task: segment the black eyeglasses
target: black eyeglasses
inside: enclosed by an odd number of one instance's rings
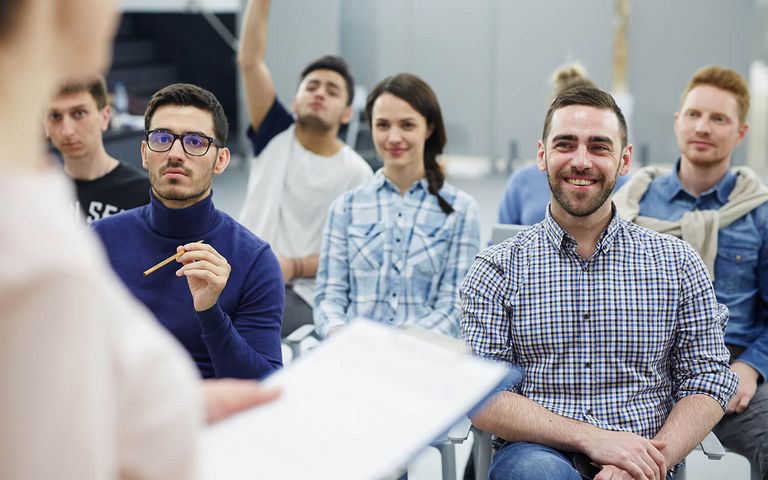
[[[177,134],[164,130],[145,130],[145,138],[149,149],[155,152],[166,152],[170,150],[174,142],[179,139],[183,149],[188,155],[195,156],[202,156],[207,153],[211,145],[220,146],[214,138],[197,133],[191,133]]]

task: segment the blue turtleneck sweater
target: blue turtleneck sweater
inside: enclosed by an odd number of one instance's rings
[[[215,209],[210,195],[199,203],[183,209],[168,209],[152,195],[150,204],[93,223],[92,227],[105,245],[112,267],[128,288],[189,351],[204,378],[217,377],[261,378],[282,365],[280,333],[284,301],[284,288],[279,264],[269,245],[226,214]],[[231,264],[231,273],[216,305],[203,312],[195,312],[186,277],[176,277],[175,272],[182,265],[174,262],[145,277],[143,271],[173,254],[178,246],[203,239]]]

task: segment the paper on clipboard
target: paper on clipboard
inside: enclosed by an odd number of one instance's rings
[[[390,475],[474,408],[501,384],[517,382],[520,376],[504,365],[475,358],[465,351],[441,344],[449,338],[436,342],[423,336],[370,321],[359,320],[351,324],[288,367],[269,377],[263,384],[280,386],[283,394],[277,401],[250,410],[211,427],[205,433],[202,446],[204,479],[295,479],[376,480]]]

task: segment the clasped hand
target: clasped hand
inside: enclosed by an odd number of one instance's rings
[[[604,467],[595,477],[595,480],[622,479],[653,480],[663,480],[666,475],[666,460],[661,450],[666,446],[666,442],[659,440],[650,440],[635,434],[627,432],[614,432],[605,431],[593,440],[585,453],[596,463]]]

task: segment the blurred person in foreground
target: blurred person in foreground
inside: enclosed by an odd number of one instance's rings
[[[240,409],[274,398],[275,392],[265,392],[252,382],[225,381],[201,383],[190,360],[180,347],[124,289],[107,264],[98,241],[73,218],[69,207],[74,196],[69,182],[58,169],[50,168],[40,132],[40,116],[59,85],[105,70],[117,19],[116,0],[0,0],[0,85],[0,137],[13,151],[0,159],[0,222],[4,226],[0,242],[5,258],[0,274],[0,336],[2,343],[0,350],[0,477],[5,480],[54,478],[67,480],[116,479],[198,479],[198,436],[205,419],[218,420]]]

